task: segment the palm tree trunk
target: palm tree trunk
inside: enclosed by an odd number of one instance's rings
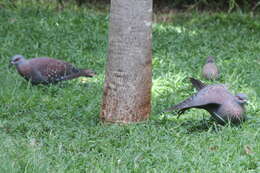
[[[104,93],[102,106],[100,115],[102,122],[111,122],[126,123],[142,121],[148,119],[151,109],[151,97],[152,75],[152,66],[151,64],[152,60],[151,43],[152,35],[151,31],[152,19],[152,0],[111,0],[109,35],[109,49],[108,60],[106,66],[106,74],[104,88]]]

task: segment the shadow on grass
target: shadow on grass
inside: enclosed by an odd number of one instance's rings
[[[155,123],[156,124],[162,126],[166,126],[172,127],[177,131],[181,131],[186,134],[200,133],[207,132],[211,132],[216,133],[222,130],[223,128],[228,127],[232,127],[241,128],[241,125],[233,125],[231,124],[221,125],[215,122],[213,118],[211,117],[207,119],[203,119],[205,118],[198,120],[178,119],[177,116],[173,116],[177,118],[175,118],[164,116],[164,117],[156,119],[154,119]]]

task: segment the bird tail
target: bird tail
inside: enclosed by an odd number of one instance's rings
[[[56,80],[56,82],[61,81],[69,80],[79,77],[83,76],[88,77],[92,77],[96,75],[96,73],[94,71],[86,69],[82,70],[77,71],[79,72],[73,73],[71,74],[63,77],[58,80]]]
[[[188,98],[180,103],[177,104],[163,111],[164,112],[170,112],[176,110],[178,111],[183,109],[187,109],[191,107],[192,106],[190,106],[194,96],[193,96],[189,98]]]
[[[164,112],[162,113],[168,112],[177,111],[178,116],[179,115],[183,114],[186,110],[191,108],[195,106],[193,103],[193,100],[196,95],[196,94],[192,96],[183,101],[182,102],[175,105],[161,112]],[[200,90],[206,86],[207,85],[198,80],[194,78],[190,78],[190,80],[193,86],[198,90]]]
[[[194,78],[190,77],[190,82],[192,83],[193,87],[195,87],[198,91],[205,87],[207,85],[201,82],[201,81]]]
[[[90,77],[92,77],[96,75],[96,74],[93,70],[87,69],[84,69],[80,70],[80,72],[81,76]]]
[[[185,112],[187,110],[191,108],[193,108],[193,106],[192,101],[195,96],[195,95],[193,96],[188,98],[180,103],[177,104],[163,111],[163,113],[168,112],[177,111],[177,113],[178,117],[177,118],[179,118],[179,116]]]

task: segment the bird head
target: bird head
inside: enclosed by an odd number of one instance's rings
[[[235,96],[237,101],[239,104],[246,104],[248,100],[248,98],[246,94],[243,93],[239,93]]]
[[[10,64],[14,65],[18,65],[23,63],[27,60],[21,55],[16,55],[14,56],[13,56],[10,62]]]
[[[212,56],[208,56],[208,59],[207,57],[206,63],[214,63],[214,57]]]

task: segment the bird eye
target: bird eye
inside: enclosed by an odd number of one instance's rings
[[[245,100],[242,98],[237,96],[238,99],[241,100]]]
[[[16,62],[20,60],[20,58],[17,58],[13,61]]]

